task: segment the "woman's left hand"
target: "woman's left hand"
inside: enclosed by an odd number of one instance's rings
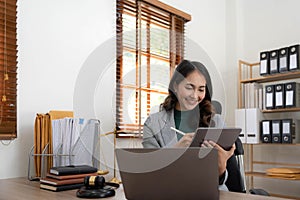
[[[224,150],[221,146],[212,141],[204,141],[201,146],[204,147],[213,147],[217,149],[218,151],[218,161],[219,175],[221,175],[226,171],[227,161],[234,153],[236,146],[235,148],[235,144],[233,144],[229,151]]]

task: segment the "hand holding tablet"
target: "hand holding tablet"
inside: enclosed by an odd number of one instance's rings
[[[229,150],[235,142],[239,135],[242,129],[238,128],[198,128],[195,133],[193,140],[190,146],[191,147],[197,147],[201,146],[202,142],[205,140],[212,140],[226,150]]]

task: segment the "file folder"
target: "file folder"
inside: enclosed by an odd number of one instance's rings
[[[265,108],[268,109],[274,109],[274,102],[275,98],[274,85],[269,85],[265,86]]]
[[[275,108],[284,108],[285,96],[284,90],[285,86],[284,84],[279,84],[275,85]]]
[[[288,82],[290,83],[285,83],[285,107],[287,108],[296,107],[300,107],[300,83],[292,82]]]
[[[294,123],[292,127],[292,132],[293,142],[296,143],[300,143],[300,136],[299,132],[300,128],[300,120],[298,119],[294,119]],[[297,133],[299,134],[296,134]]]
[[[264,143],[270,143],[272,142],[272,138],[271,134],[272,132],[271,125],[271,121],[269,120],[262,120],[261,123],[261,141]]]
[[[246,120],[245,122],[246,118],[246,109],[236,109],[235,112],[235,127],[243,129],[242,130],[239,136],[239,137],[242,143],[247,143],[246,138],[246,134],[245,130],[246,131],[245,127],[246,125]]]
[[[267,51],[263,52],[261,52],[260,55],[260,75],[265,76],[263,75],[268,75],[270,72],[270,53]]]
[[[271,132],[272,138],[272,143],[281,143],[281,120],[272,120],[272,134]]]
[[[278,50],[273,50],[271,51],[270,52],[270,74],[278,73],[279,72],[278,68],[279,64],[278,65],[279,61],[279,55]]]
[[[295,70],[299,70],[300,68],[299,64],[300,60],[299,51],[299,44],[291,46],[289,48],[289,70],[291,71]]]
[[[246,115],[246,139],[247,143],[251,144],[255,144],[260,143],[260,123],[259,123],[262,119],[262,114],[260,110],[261,109],[255,108],[245,109]]]
[[[289,65],[289,55],[288,57],[289,48],[287,47],[283,48],[282,47],[279,51],[279,70],[280,74],[282,72],[288,71]]]
[[[282,122],[282,137],[281,139],[282,143],[292,143],[292,123],[293,123],[292,119],[283,119]]]

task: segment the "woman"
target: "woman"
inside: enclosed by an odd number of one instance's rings
[[[188,147],[192,140],[195,130],[199,127],[216,127],[220,128],[224,127],[224,123],[221,119],[220,115],[214,114],[213,108],[211,102],[211,97],[212,89],[211,80],[208,72],[204,65],[198,62],[191,62],[187,60],[183,60],[177,67],[170,81],[168,90],[169,94],[161,106],[161,111],[150,115],[144,123],[143,136],[143,140],[142,144],[146,148],[175,147]],[[203,146],[214,147],[218,150],[218,165],[221,189],[227,189],[224,184],[227,179],[227,172],[226,168],[228,159],[233,155],[235,148],[234,144],[228,152],[212,141],[204,141]],[[179,130],[186,133],[184,136],[180,135],[170,128],[174,127]]]

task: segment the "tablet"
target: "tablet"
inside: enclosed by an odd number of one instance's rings
[[[233,144],[234,144],[238,137],[241,131],[241,128],[198,128],[196,131],[192,141],[190,147],[199,147],[205,139],[206,140],[211,140],[215,142],[226,150],[229,150]]]

